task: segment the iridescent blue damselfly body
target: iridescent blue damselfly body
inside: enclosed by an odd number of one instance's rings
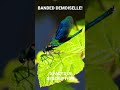
[[[54,51],[55,49],[55,47],[57,47],[66,42],[67,41],[68,41],[72,38],[79,34],[81,31],[82,33],[82,29],[77,32],[71,36],[69,38],[68,36],[73,25],[73,18],[71,16],[67,16],[66,18],[61,21],[56,32],[56,35],[52,38],[50,42],[43,50],[44,54],[42,55],[41,56],[41,60],[43,61],[45,60],[49,63],[47,60],[47,59],[54,60],[54,58],[53,54],[58,54],[60,58],[61,62],[62,62],[60,55],[60,51]],[[114,10],[114,5],[113,7],[109,9],[104,13],[95,19],[91,22],[89,24],[85,25],[85,31],[87,30],[96,24],[103,20],[107,17],[111,15],[112,14]]]
[[[77,32],[71,36],[69,38],[68,36],[72,27],[73,23],[73,18],[71,16],[67,16],[64,20],[62,20],[56,32],[56,34],[52,39],[49,44],[45,47],[43,51],[44,53],[54,49],[54,47],[57,47],[67,41],[79,34],[82,30],[82,29]],[[85,25],[85,31],[86,31],[90,28],[104,19],[112,14],[114,10],[114,6],[109,9],[104,13],[95,19],[91,22],[89,24]]]

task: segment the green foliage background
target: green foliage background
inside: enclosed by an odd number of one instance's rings
[[[113,75],[116,76],[115,73],[116,69],[119,68],[120,64],[120,32],[119,27],[120,9],[120,0],[89,0],[88,9],[87,7],[85,18],[87,23],[88,22],[92,21],[95,18],[103,13],[108,9],[114,5],[115,6],[115,10],[113,14],[107,18],[90,29],[86,32],[86,56],[85,61],[84,59],[86,65],[85,70],[86,88],[86,90],[118,90],[118,88],[114,82],[113,79]]]
[[[22,65],[17,58],[10,60],[6,66],[4,72],[3,78],[0,79],[0,90],[5,90],[3,88],[7,87],[9,90],[34,90],[35,89],[34,84],[34,79],[36,77],[30,74],[30,76],[24,79],[18,84],[17,83],[13,72],[15,71],[15,72],[19,71],[25,78],[28,74],[27,69],[27,67]],[[20,74],[17,74],[17,76],[19,80],[22,79],[22,75],[21,77]],[[30,69],[30,71],[33,75],[34,73],[34,69]],[[31,64],[30,64],[31,66],[33,65]]]

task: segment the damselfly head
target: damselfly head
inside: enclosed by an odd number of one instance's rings
[[[27,61],[26,60],[25,57],[23,57],[19,56],[19,62],[23,64]]]
[[[48,51],[52,50],[52,48],[53,48],[51,44],[48,44],[44,49],[43,51],[44,53]]]
[[[47,48],[50,48],[52,46],[49,44],[48,43]]]
[[[24,64],[26,62],[30,60],[33,62],[34,62],[35,54],[35,43],[32,43],[32,44],[28,46],[28,47],[21,51],[18,57],[20,63]]]

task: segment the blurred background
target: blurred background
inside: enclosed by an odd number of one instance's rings
[[[86,34],[86,56],[85,60],[84,60],[86,64],[85,71],[81,74],[76,77],[80,78],[85,79],[85,85],[81,85],[87,89],[85,90],[97,90],[95,89],[104,90],[119,90],[118,87],[120,88],[120,61],[120,49],[120,43],[119,39],[120,35],[119,25],[120,11],[120,0],[74,0],[76,1],[70,0],[63,1],[57,0],[50,0],[44,3],[44,0],[38,0],[34,1],[30,0],[22,1],[24,0],[18,1],[13,0],[12,2],[8,0],[2,1],[4,0],[0,0],[0,7],[1,12],[0,17],[0,30],[1,28],[0,39],[1,42],[0,47],[0,69],[1,67],[0,74],[0,85],[3,83],[4,79],[4,73],[9,74],[7,73],[10,71],[5,69],[5,67],[10,67],[15,65],[14,61],[16,61],[16,57],[17,57],[19,52],[23,49],[29,44],[33,42],[34,42],[35,38],[34,38],[36,33],[36,38],[41,38],[38,40],[36,40],[37,44],[36,49],[39,50],[43,49],[44,46],[49,42],[50,38],[54,35],[55,31],[55,29],[59,23],[65,16],[70,15],[72,15],[76,22],[78,20],[84,18],[84,9],[82,13],[75,12],[75,13],[71,12],[67,12],[67,14],[59,14],[59,12],[46,12],[41,14],[38,10],[34,12],[34,3],[35,1],[36,4],[35,9],[37,5],[46,4],[53,5],[64,5],[68,4],[73,5],[74,2],[76,6],[77,5],[81,5],[85,6],[85,16],[86,24],[93,20],[95,18],[103,13],[108,9],[114,5],[115,6],[115,10],[113,14],[87,31]],[[40,30],[39,29],[40,27],[45,29],[49,29],[48,28],[42,25],[40,26],[38,25],[42,22],[48,24],[49,28],[50,28],[47,33]],[[5,84],[6,86],[1,88],[0,86],[0,90],[8,90],[7,88],[7,84]],[[82,86],[76,85],[72,87],[78,88],[76,90]],[[39,86],[37,80],[36,81],[36,87],[39,88]],[[44,18],[40,20],[40,16],[44,16]],[[42,88],[41,90],[47,90],[46,88]],[[34,28],[36,28],[38,32],[36,32]],[[11,65],[9,61],[13,61]],[[45,40],[47,42],[44,42],[44,38]],[[35,25],[34,23],[36,23],[36,27]],[[8,71],[4,72],[4,70]],[[36,20],[36,22],[33,21]],[[47,36],[48,38],[45,37]]]
[[[85,60],[84,60],[86,64],[85,71],[85,75],[86,89],[89,90],[97,90],[95,89],[104,90],[119,90],[120,88],[120,49],[120,29],[119,25],[120,13],[120,0],[88,0],[85,15],[86,24],[91,21],[98,16],[99,16],[110,8],[114,6],[115,8],[114,13],[102,21],[91,28],[87,31],[86,32],[86,56]]]
[[[0,19],[0,25],[1,23],[0,27],[1,31],[0,36],[1,45],[0,43],[0,63],[1,61],[0,66],[1,70],[0,71],[0,76],[2,76],[3,68],[6,64],[9,59],[15,58],[20,51],[21,50],[26,47],[26,45],[34,41],[34,14],[33,10],[34,10],[32,6],[32,0],[28,2],[26,1],[25,0],[23,4],[23,1],[15,1],[15,0],[11,2],[12,1],[7,0],[5,1],[1,0],[3,1],[0,1],[0,12],[1,10]]]
[[[30,43],[34,42],[35,31],[34,28],[34,10],[33,5],[34,7],[34,1],[32,0],[22,0],[18,1],[14,0],[13,1],[5,0],[6,1],[2,0],[0,2],[0,12],[1,10],[0,19],[0,31],[1,29],[0,36],[0,42],[1,40],[0,47],[0,90],[4,89],[1,86],[1,85],[4,81],[5,76],[4,72],[5,72],[5,67],[7,67],[12,60],[15,61],[19,54],[21,50],[25,49]],[[11,66],[8,67],[11,68],[15,66],[16,65],[15,63]],[[10,72],[9,70],[5,73],[7,74]],[[7,88],[7,85],[6,86]]]

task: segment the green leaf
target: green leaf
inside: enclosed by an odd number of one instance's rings
[[[118,87],[116,86],[111,78],[111,77],[107,71],[100,67],[96,65],[87,65],[85,69],[86,74],[85,72],[86,87],[86,90],[118,90]]]
[[[45,53],[41,51],[37,54],[36,60],[35,60],[38,65],[37,71],[38,71],[37,73],[40,85],[40,87],[48,86],[52,85],[56,83],[58,83],[64,80],[70,79],[73,79],[75,75],[79,73],[83,70],[84,66],[84,61],[83,63],[82,59],[85,55],[85,31],[83,28],[83,31],[79,34],[70,40],[59,46],[53,49],[55,50],[53,52],[52,50],[46,53]],[[57,77],[61,79],[59,80],[49,80],[47,79],[51,77],[52,78],[57,78]],[[62,74],[58,75],[51,75],[52,72],[52,74],[55,73],[60,73],[58,72],[62,72]],[[67,75],[63,73],[65,73],[69,74]],[[72,81],[75,82],[75,80]],[[66,78],[67,76],[67,79]]]
[[[58,83],[53,85],[49,87],[49,90],[74,90],[74,88],[73,88],[68,84],[70,83],[64,82],[60,82],[62,83]]]
[[[71,83],[80,83],[80,82],[74,75],[73,80],[66,80],[66,82]]]

